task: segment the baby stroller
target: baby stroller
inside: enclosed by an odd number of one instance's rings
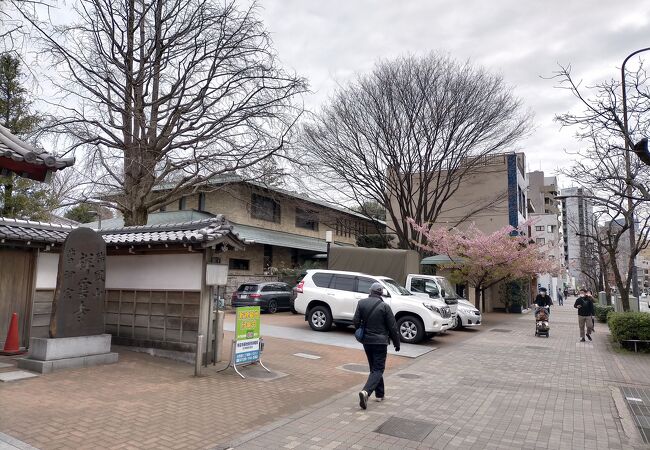
[[[545,335],[548,339],[550,330],[549,323],[549,309],[546,307],[538,307],[535,312],[535,336],[540,336]]]

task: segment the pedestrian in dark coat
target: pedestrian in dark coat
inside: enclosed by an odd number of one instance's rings
[[[370,296],[359,301],[353,319],[355,330],[362,326],[366,329],[362,341],[367,358],[370,372],[366,383],[359,393],[359,404],[362,409],[367,409],[368,398],[374,393],[377,401],[383,401],[385,393],[385,389],[383,377],[387,356],[387,347],[391,340],[396,352],[400,350],[400,338],[395,318],[389,305],[382,300],[383,286],[379,283],[373,283],[370,289]]]
[[[594,307],[592,299],[590,299],[585,289],[580,289],[580,296],[575,300],[574,306],[578,311],[578,313],[581,342],[585,342],[585,325],[586,327],[586,337],[591,341],[591,334],[593,331],[593,321]]]

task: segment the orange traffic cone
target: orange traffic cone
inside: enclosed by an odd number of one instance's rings
[[[0,355],[18,355],[26,352],[20,350],[19,344],[18,323],[18,315],[14,312],[12,315],[10,324],[5,343],[4,348]]]

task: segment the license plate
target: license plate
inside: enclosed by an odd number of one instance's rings
[[[248,297],[248,295],[246,294],[240,294],[240,298],[243,299],[249,298]]]

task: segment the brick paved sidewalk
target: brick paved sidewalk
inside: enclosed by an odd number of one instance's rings
[[[308,410],[285,418],[231,444],[236,449],[304,448],[309,449],[328,448],[375,449],[380,448],[547,449],[622,449],[645,448],[620,389],[650,386],[645,380],[650,370],[650,355],[622,353],[612,350],[606,325],[597,324],[593,343],[579,341],[576,313],[569,300],[566,305],[552,307],[550,339],[534,337],[534,321],[531,314],[513,316],[506,322],[455,346],[444,348],[420,358],[413,364],[386,378],[387,400],[382,403],[370,402],[367,412],[360,410],[356,393],[360,386]],[[376,432],[382,425],[386,434]]]
[[[217,375],[211,365],[206,371],[206,377],[194,378],[192,365],[122,350],[118,364],[57,372],[32,379],[0,384],[0,450],[21,448],[6,442],[12,437],[40,449],[116,449],[120,448],[181,449],[210,448],[239,436],[241,432],[275,421],[279,417],[302,410],[306,406],[327,399],[333,391],[339,392],[357,384],[363,375],[336,369],[343,364],[364,362],[365,354],[359,349],[353,350],[279,339],[267,338],[264,358],[270,369],[286,373],[286,377],[268,381],[256,379],[242,380],[231,370]],[[310,360],[293,356],[297,351],[320,355],[320,360]],[[406,358],[396,358],[391,361],[391,369],[411,362]]]

